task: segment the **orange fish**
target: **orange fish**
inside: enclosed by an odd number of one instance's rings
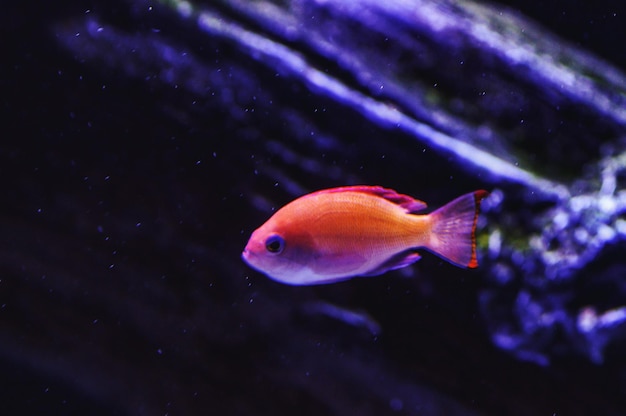
[[[277,211],[272,217],[252,234],[242,254],[246,263],[277,281],[293,285],[309,285],[335,282],[357,276],[371,276],[407,266],[419,260],[418,248],[425,248],[457,266],[473,268],[477,266],[475,233],[480,203],[488,193],[482,190],[464,195],[429,214],[415,215],[427,207],[426,203],[378,186],[348,186],[318,191],[298,198]]]

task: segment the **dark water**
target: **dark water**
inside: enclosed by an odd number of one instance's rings
[[[514,46],[537,45],[529,60],[513,62],[512,48],[490,47],[471,37],[483,14],[450,3],[419,3],[419,9],[445,4],[450,21],[471,23],[439,32],[431,24],[437,11],[412,15],[391,8],[376,9],[371,2],[284,2],[268,3],[206,2],[187,14],[170,2],[116,1],[7,4],[1,18],[3,62],[0,66],[2,125],[0,147],[0,413],[5,414],[225,415],[330,414],[380,415],[623,414],[626,407],[625,310],[623,201],[624,89],[624,54],[609,45],[624,32],[623,15],[607,1],[584,7],[525,2],[517,9],[545,25],[539,28],[518,13],[509,27],[489,19]],[[465,192],[482,188],[495,191],[480,222],[481,269],[460,270],[428,254],[413,267],[378,277],[315,287],[289,287],[272,281],[247,267],[239,256],[251,232],[281,206],[304,192],[356,183],[379,184],[412,195],[436,207]],[[558,55],[568,72],[535,57]],[[586,74],[565,86],[556,75]],[[490,5],[485,10],[509,13],[500,5]]]

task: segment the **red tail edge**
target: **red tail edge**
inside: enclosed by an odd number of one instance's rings
[[[489,193],[484,190],[479,190],[474,192],[475,212],[471,235],[472,252],[470,261],[467,266],[469,268],[477,268],[478,266],[477,254],[476,231],[478,218],[480,211],[480,206],[481,202]]]

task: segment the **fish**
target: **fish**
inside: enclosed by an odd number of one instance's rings
[[[430,213],[421,213],[427,209],[426,203],[382,186],[357,185],[325,189],[299,197],[276,211],[268,220],[252,233],[242,253],[242,258],[249,266],[276,281],[291,285],[312,285],[332,283],[360,276],[374,276],[410,265],[422,258],[417,249],[424,249],[461,268],[478,268],[476,241],[476,230],[481,200],[489,194],[486,190],[478,190],[461,196]]]

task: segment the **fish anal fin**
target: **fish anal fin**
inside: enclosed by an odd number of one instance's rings
[[[368,272],[363,274],[362,276],[374,276],[382,274],[388,271],[397,269],[405,267],[414,263],[422,257],[417,253],[412,251],[408,252],[404,251],[393,256],[372,270]]]
[[[427,208],[427,204],[408,195],[400,194],[393,190],[379,186],[355,185],[356,186],[351,186],[332,188],[317,192],[320,193],[349,192],[360,192],[380,197],[400,206],[408,213],[413,213],[421,211]]]

